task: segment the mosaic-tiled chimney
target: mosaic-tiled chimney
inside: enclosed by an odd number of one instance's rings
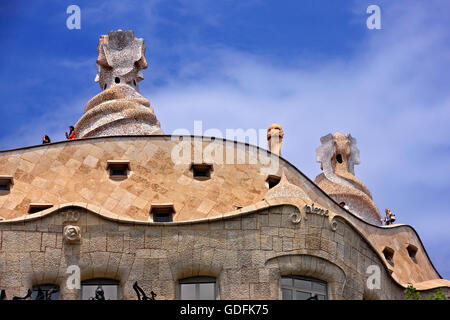
[[[119,135],[146,135],[163,134],[160,125],[148,100],[139,93],[138,83],[144,78],[142,72],[148,66],[145,56],[145,46],[143,38],[136,38],[132,30],[123,31],[118,29],[100,37],[98,46],[97,73],[95,80],[99,84],[102,91],[90,100],[86,105],[84,114],[75,125],[75,129],[79,138]]]
[[[348,206],[350,211],[372,224],[381,225],[381,218],[378,210],[372,199],[371,191],[354,175],[354,166],[360,163],[359,151],[356,145],[356,139],[349,134],[344,134],[337,132],[321,137],[321,141],[322,145],[316,149],[317,157],[317,162],[320,162],[323,173],[316,177],[315,183],[338,203],[344,202]]]

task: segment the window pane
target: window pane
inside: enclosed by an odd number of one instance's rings
[[[304,280],[298,279],[294,279],[294,284],[295,288],[309,290],[307,291],[311,290],[311,281]]]
[[[318,299],[327,300],[327,283],[323,281],[317,279],[305,277],[293,275],[289,277],[282,277],[280,280],[281,291],[282,295],[282,299],[287,299],[304,300],[316,295],[318,296]]]
[[[215,294],[215,283],[201,283],[199,284],[198,284],[200,288],[200,293],[199,300],[214,300],[216,299]]]
[[[197,300],[196,293],[196,284],[181,284],[180,287],[180,299],[183,300]]]
[[[126,176],[126,171],[121,169],[111,169],[110,175],[111,174],[113,176]]]
[[[314,282],[312,283],[313,287],[312,286],[314,292],[315,291],[316,291],[320,293],[324,293],[325,295],[326,291],[326,288],[324,284],[316,282]]]
[[[118,300],[118,286],[116,285],[93,285],[89,284],[91,285],[82,285],[82,300],[90,300],[91,298],[95,298],[96,294],[96,290],[100,287],[103,290],[104,294],[105,300]]]
[[[296,291],[296,300],[305,300],[311,297],[311,294],[306,292],[298,291]]]
[[[281,290],[282,292],[282,300],[292,300],[292,290],[287,289],[283,289]]]
[[[55,285],[47,285],[43,284],[45,285],[38,285],[31,287],[33,288],[32,293],[32,299],[35,300],[58,300],[59,298],[59,287]]]
[[[172,222],[172,214],[154,214],[154,222]]]
[[[292,287],[292,278],[281,278],[281,286],[284,287]]]

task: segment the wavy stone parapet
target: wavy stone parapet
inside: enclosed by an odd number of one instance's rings
[[[335,230],[330,229],[326,216],[313,214],[299,223],[292,222],[291,216],[299,213],[297,206],[272,200],[261,202],[224,217],[188,222],[169,223],[135,222],[123,218],[118,219],[112,214],[88,204],[72,203],[21,219],[0,223],[1,246],[0,253],[16,263],[7,263],[1,271],[5,275],[18,275],[22,278],[6,276],[0,279],[9,292],[17,294],[37,282],[60,285],[62,299],[77,299],[78,291],[67,289],[66,283],[68,274],[60,271],[72,264],[80,265],[83,278],[102,277],[120,279],[122,284],[122,299],[135,299],[132,289],[133,282],[142,278],[151,279],[143,284],[156,292],[161,299],[176,299],[175,290],[176,280],[204,273],[219,278],[219,299],[280,299],[279,280],[282,275],[298,273],[328,281],[330,299],[403,299],[404,284],[399,285],[398,280],[392,277],[383,258],[347,218],[337,219]],[[369,266],[377,265],[380,269],[381,290],[369,290],[365,284],[368,276],[365,272]],[[428,290],[442,286],[445,293],[449,293],[448,280],[434,279],[416,284],[419,290]],[[80,242],[65,241],[63,234],[67,225],[75,227],[84,235]],[[391,232],[386,228],[374,227],[385,232]]]
[[[74,126],[79,138],[118,135],[143,135],[164,134],[160,128],[160,124],[155,115],[149,101],[128,85],[117,85],[106,90],[98,94],[87,103],[84,114]]]

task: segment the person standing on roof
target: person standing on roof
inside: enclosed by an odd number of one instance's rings
[[[42,141],[43,144],[50,143],[51,143],[51,141],[48,135],[44,135],[43,138],[43,143]]]
[[[384,221],[386,225],[390,225],[394,223],[392,222],[395,222],[396,218],[394,214],[390,211],[391,210],[387,208],[385,211],[386,215]]]
[[[71,126],[69,127],[70,131],[68,135],[67,131],[65,134],[67,139],[72,140],[76,139],[76,134],[73,126]]]

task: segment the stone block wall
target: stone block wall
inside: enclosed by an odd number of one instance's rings
[[[81,280],[96,278],[107,278],[119,280],[121,284],[121,295],[123,299],[137,299],[131,285],[136,281],[149,293],[151,289],[158,294],[157,299],[177,299],[177,280],[194,276],[212,276],[218,279],[218,299],[280,299],[280,277],[289,274],[308,276],[328,281],[329,299],[404,299],[403,290],[388,274],[379,257],[369,245],[345,220],[338,218],[336,231],[332,230],[326,217],[311,213],[297,225],[292,222],[291,215],[299,211],[293,206],[282,205],[236,216],[194,223],[173,223],[167,224],[145,223],[128,223],[109,220],[84,208],[73,207],[65,208],[35,219],[16,223],[0,222],[0,288],[5,288],[9,299],[14,295],[23,296],[32,285],[49,283],[60,285],[61,299],[78,299],[78,291],[66,289],[67,267],[75,264],[81,268]],[[381,290],[369,290],[366,285],[367,277],[366,270],[369,265],[379,266],[381,273]],[[64,238],[63,229],[67,224],[80,227],[81,239],[80,243],[69,243]]]

